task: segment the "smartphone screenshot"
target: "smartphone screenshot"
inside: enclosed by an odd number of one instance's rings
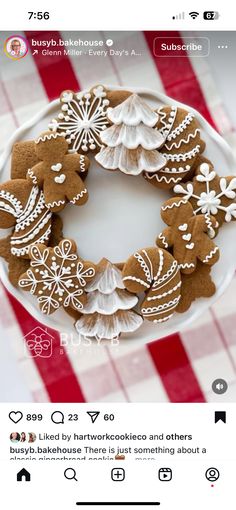
[[[117,5],[105,0],[97,3],[92,0],[89,4],[40,2],[4,5],[0,23],[0,473],[1,482],[0,505],[5,510],[23,510],[128,509],[159,507],[164,510],[235,509],[236,455],[236,278],[236,75],[235,60],[236,40],[235,7],[218,3],[158,5],[150,0],[136,5],[130,2]]]

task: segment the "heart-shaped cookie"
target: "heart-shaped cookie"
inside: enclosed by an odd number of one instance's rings
[[[56,171],[54,172],[59,172],[62,168],[62,164],[60,163],[56,163],[58,164],[55,164],[51,166],[51,170]]]
[[[179,225],[178,229],[181,231],[186,231],[188,226],[187,223],[183,223],[185,224]]]
[[[66,178],[65,174],[61,174],[60,176],[56,176],[54,179],[55,182],[59,184],[65,183],[64,182]]]

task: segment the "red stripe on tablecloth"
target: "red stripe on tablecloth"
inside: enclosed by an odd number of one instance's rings
[[[51,402],[84,402],[85,400],[83,393],[64,349],[60,344],[60,338],[58,332],[45,326],[34,319],[26,310],[11,294],[6,291],[6,293],[10,302],[17,320],[22,331],[23,338],[26,335],[38,326],[46,330],[53,337],[52,344],[52,356],[49,358],[32,358],[39,372]]]
[[[166,391],[171,402],[205,402],[205,399],[194,372],[189,359],[178,334],[174,334],[155,342],[148,344],[148,348]]]
[[[179,101],[187,104],[198,110],[213,127],[217,129],[206,102],[198,80],[196,76],[190,60],[188,57],[187,52],[182,50],[183,57],[172,57],[168,56],[164,57],[156,57],[153,52],[153,42],[156,37],[174,37],[178,39],[177,44],[183,43],[183,40],[178,32],[173,31],[169,32],[167,31],[155,32],[149,31],[151,32],[143,32],[152,57],[164,86],[167,94],[171,97]],[[163,50],[163,56],[165,53]]]
[[[38,48],[38,53],[32,56],[36,65],[41,79],[48,97],[51,100],[59,97],[62,91],[66,89],[76,90],[80,89],[79,83],[72,67],[69,57],[65,55],[59,56],[42,55],[42,49],[46,49],[45,45]],[[51,32],[38,31],[34,32],[27,32],[25,34],[32,52],[38,47],[32,44],[32,38],[39,43],[45,41],[50,41],[52,38],[56,43],[56,45],[49,48],[49,50],[63,50],[63,46],[59,46],[59,39],[61,39],[60,33],[55,31]]]

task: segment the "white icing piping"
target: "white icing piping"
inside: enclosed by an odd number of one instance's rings
[[[206,256],[206,257],[203,261],[203,263],[207,263],[219,249],[217,246]]]
[[[87,194],[87,189],[85,188],[72,199],[71,198],[70,203],[75,204],[79,199],[83,197],[83,195]]]
[[[29,250],[32,245],[42,243],[45,241],[48,241],[49,238],[51,233],[51,225],[50,225],[45,233],[36,241],[23,248],[18,249],[20,248],[11,247],[11,253],[16,256],[23,256],[29,253]]]
[[[154,307],[142,308],[141,311],[144,316],[151,316],[156,314],[157,313],[163,313],[167,310],[171,310],[171,309],[175,308],[179,301],[181,297],[180,295],[175,298],[175,299],[170,301],[170,302],[159,305],[156,307]]]
[[[194,114],[190,112],[189,112],[181,123],[168,135],[167,140],[170,141],[183,132],[192,121],[194,118]]]
[[[170,290],[158,295],[154,296],[147,297],[147,301],[153,301],[151,300],[161,299],[171,294],[178,289],[181,285],[181,281],[179,281],[178,284],[177,284],[171,289]]]
[[[85,158],[85,156],[84,155],[80,155],[80,169],[81,173],[86,171]]]
[[[151,283],[152,281],[150,273],[150,270],[147,265],[145,261],[141,255],[141,254],[137,252],[137,253],[134,254],[134,256],[138,261],[147,279],[147,281]],[[144,251],[143,249],[142,251]]]
[[[195,266],[195,264],[193,263],[182,263],[178,265],[180,266],[179,267],[183,269],[186,268],[196,267]]]
[[[22,221],[21,222],[19,217],[19,223],[16,224],[15,228],[15,232],[19,232],[20,230],[24,230],[26,226],[27,227],[31,225],[30,224],[34,222],[42,212],[45,208],[48,212],[48,210],[45,205],[44,200],[42,204],[39,200],[34,210],[25,220]]]
[[[65,200],[58,200],[60,201],[55,201],[51,203],[47,203],[47,207],[50,208],[54,208],[52,207],[59,206],[65,204]]]
[[[33,184],[37,185],[37,179],[32,169],[28,169],[27,174],[31,179],[33,183]]]
[[[123,280],[123,281],[128,280],[137,281],[135,282],[139,283],[149,289],[150,287],[151,286],[144,281],[140,279],[133,276],[126,276],[128,277],[124,277]]]
[[[164,211],[168,209],[172,209],[174,207],[179,207],[183,204],[186,204],[187,202],[187,200],[186,199],[183,199],[179,200],[179,202],[172,202],[172,204],[167,204],[166,206],[162,206],[161,209],[162,210]]]
[[[182,139],[177,143],[178,142],[173,142],[169,147],[167,142],[164,146],[168,151],[174,149],[172,148],[179,149],[182,144],[188,144],[190,140],[190,139],[194,139],[199,132],[200,135],[200,129],[198,128],[197,127],[194,133],[189,133],[187,139]]]
[[[15,217],[18,218],[22,212],[23,208],[21,203],[14,195],[9,192],[4,190],[0,190],[0,198],[1,198],[9,202],[10,202],[11,206],[8,204],[4,202],[0,202],[0,206],[1,210],[5,210],[10,213]]]
[[[161,176],[158,175],[160,174],[148,174],[146,171],[145,173],[145,177],[150,180],[155,178],[158,182],[165,181],[168,185],[172,180],[175,184],[176,183],[182,180],[182,177],[177,178],[173,177],[169,177],[169,180],[165,175]]]
[[[166,239],[165,237],[161,232],[158,237],[162,242],[164,246],[164,248],[168,248],[168,242],[167,244]]]
[[[168,280],[168,283],[175,277],[178,272],[179,268],[178,267],[177,261],[174,261],[170,269],[156,282],[156,288],[154,285],[153,291],[159,290],[166,285],[166,280]],[[162,283],[163,282],[164,282],[163,285],[158,285]]]
[[[25,243],[33,239],[44,227],[50,220],[52,215],[48,210],[46,210],[43,216],[39,220],[33,227],[33,228],[21,236],[14,237],[14,235],[11,239],[11,244],[20,244]]]
[[[65,133],[52,132],[44,135],[39,136],[37,140],[35,140],[35,144],[38,144],[39,142],[43,142],[47,140],[49,140],[53,138],[55,139],[60,136],[61,137],[65,137]]]
[[[173,313],[171,314],[166,317],[160,319],[156,319],[152,322],[156,323],[160,323],[165,322],[170,319],[173,315]]]
[[[191,150],[191,151],[181,154],[172,154],[162,153],[162,157],[163,155],[167,161],[173,161],[171,162],[178,161],[176,162],[182,161],[186,161],[187,159],[191,159],[198,153],[199,153],[201,147],[198,143],[198,145]]]

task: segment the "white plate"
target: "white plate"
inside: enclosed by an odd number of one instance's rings
[[[155,188],[140,176],[136,177],[128,176],[120,172],[110,172],[99,167],[91,155],[92,162],[86,182],[89,192],[90,198],[86,205],[79,207],[67,206],[61,214],[64,224],[64,236],[73,238],[77,243],[78,251],[82,258],[97,262],[104,256],[114,262],[121,262],[138,249],[154,245],[156,237],[163,227],[163,223],[160,217],[160,206],[170,196],[169,192]],[[217,237],[217,243],[221,250],[220,261],[213,267],[212,276],[217,288],[216,294],[208,299],[199,299],[193,303],[190,309],[183,314],[176,314],[169,321],[158,325],[145,321],[139,330],[130,335],[121,335],[123,340],[128,339],[134,343],[142,344],[162,337],[181,330],[198,317],[219,298],[231,281],[236,265],[235,250],[236,246],[235,225],[232,223],[223,227]],[[156,108],[164,104],[180,106],[194,112],[202,128],[202,137],[205,141],[207,149],[204,154],[212,160],[218,173],[222,175],[235,174],[236,165],[232,152],[228,145],[197,111],[162,94],[146,89],[126,87],[115,87],[107,85],[109,89],[122,89],[131,90],[138,93],[152,106]],[[7,265],[1,258],[0,263],[0,276],[7,289],[23,304],[33,317],[47,326],[58,330],[76,335],[72,319],[61,309],[50,316],[44,316],[39,310],[36,299],[28,293],[15,288],[9,283]],[[11,138],[0,160],[1,182],[8,180],[10,175],[10,157],[12,146],[16,141],[35,138],[41,131],[47,129],[48,123],[56,114],[59,110],[59,100],[55,100],[42,109],[37,115],[17,130]],[[1,235],[6,235],[6,231],[1,231]]]

